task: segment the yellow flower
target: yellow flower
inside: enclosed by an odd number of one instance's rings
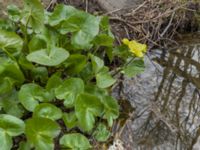
[[[130,41],[129,40],[125,38],[125,39],[122,40],[123,44],[127,45],[129,48],[131,53],[132,51],[133,55],[134,53],[136,57],[144,57],[144,53],[146,53],[147,49],[147,45],[145,44],[138,43],[138,42],[134,40]]]

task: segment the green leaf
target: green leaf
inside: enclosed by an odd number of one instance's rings
[[[64,99],[64,105],[67,107],[73,107],[74,105],[74,103],[78,95],[84,91],[84,82],[79,78],[70,78],[66,80],[57,88],[56,88],[55,92],[56,98],[61,100]]]
[[[97,141],[101,142],[105,142],[109,137],[110,135],[110,131],[108,130],[107,129],[105,125],[101,123],[100,123],[97,128],[94,132],[93,135]]]
[[[76,118],[75,112],[71,112],[69,113],[64,113],[63,116],[63,120],[65,124],[67,127],[67,128],[71,128],[75,127],[78,123],[77,116]]]
[[[80,94],[75,102],[75,112],[79,122],[79,125],[83,131],[91,131],[93,129],[95,121],[95,117],[97,116],[101,116],[103,111],[103,107],[101,102],[99,98],[93,95],[87,94]]]
[[[13,142],[12,144],[12,137],[8,135],[5,131],[0,128],[0,140],[1,150],[11,150]]]
[[[71,6],[67,6],[62,4],[58,4],[55,8],[53,12],[53,13],[50,14],[48,21],[51,26],[53,26],[57,25],[63,21],[64,20],[68,19],[68,18],[76,13],[77,13],[78,10]]]
[[[70,55],[70,57],[66,60],[65,64],[64,64],[67,69],[66,68],[67,73],[72,74],[76,74],[83,70],[84,66],[85,68],[86,62],[86,56],[79,54],[74,54]]]
[[[0,49],[1,49],[7,53],[12,54],[14,56],[18,55],[21,52],[23,44],[23,40],[15,33],[14,32],[10,32],[2,30],[0,30]]]
[[[45,103],[41,103],[43,104],[40,104],[37,106],[36,107],[34,110],[33,115],[33,117],[41,117],[48,118],[55,121],[56,120],[60,119],[62,116],[62,111],[58,108],[55,106],[51,104]]]
[[[24,76],[17,63],[9,59],[1,58],[0,63],[0,64],[2,70],[0,72],[0,77],[5,78],[3,77],[12,79],[13,82],[17,84],[21,84],[23,83],[25,79],[24,80]]]
[[[58,124],[50,119],[44,118],[37,117],[29,119],[26,121],[25,132],[26,136],[29,142],[35,146],[36,150],[52,150],[54,149],[54,145],[53,140],[57,135],[58,137],[59,131],[60,133],[60,128]]]
[[[8,15],[9,19],[15,22],[18,22],[20,19],[21,12],[19,8],[15,5],[12,4],[7,6]]]
[[[129,77],[133,77],[137,75],[138,74],[142,73],[145,69],[144,61],[141,59],[137,60],[135,60],[130,63],[126,66],[124,67],[124,71],[125,75]]]
[[[104,98],[103,97],[108,95],[109,94],[107,89],[103,89],[98,87],[98,86],[90,84],[89,84],[85,86],[85,92],[89,94],[95,95],[96,96],[100,99]]]
[[[30,84],[24,84],[21,88],[19,92],[19,93],[18,97],[21,103],[27,110],[32,112],[39,103],[38,101],[47,101],[47,100],[44,93],[45,92],[44,89],[42,89],[39,85],[32,83],[28,83]]]
[[[60,140],[60,145],[61,145],[65,148],[75,150],[87,150],[91,148],[91,146],[87,138],[83,135],[79,133],[73,133],[71,134],[67,134],[63,136]]]
[[[16,94],[19,94],[15,91],[11,91],[13,92],[7,94],[3,96],[1,96],[0,101],[0,105],[2,105],[3,109],[6,113],[17,117],[20,118],[22,117],[24,113],[24,109],[21,106],[17,96],[19,96]]]
[[[35,67],[31,70],[31,74],[34,80],[39,81],[42,83],[46,83],[46,82],[48,79],[48,71],[46,67]]]
[[[61,82],[63,82],[58,73],[53,74],[50,78],[49,78],[47,83],[46,88],[48,91],[54,90],[59,86],[63,83]]]
[[[92,67],[95,74],[97,74],[104,66],[104,61],[98,57],[91,54],[90,55],[91,60],[92,64]]]
[[[113,98],[114,97],[109,96],[105,96],[105,97],[101,99],[104,106],[104,114],[103,118],[107,119],[108,123],[109,126],[111,127],[113,123],[113,120],[117,118],[119,115],[119,106],[117,102],[118,101]]]
[[[12,91],[13,86],[15,82],[14,80],[8,77],[6,77],[0,80],[0,94],[4,94],[9,92]]]
[[[25,124],[24,123],[22,120],[11,115],[5,114],[0,114],[0,129],[3,133],[4,132],[10,136],[17,136],[23,133],[24,133]]]
[[[80,49],[87,49],[91,48],[92,44],[91,43],[92,41],[99,32],[99,30],[100,18],[96,17],[86,13],[82,12],[81,12],[78,14],[77,15],[81,16],[83,21],[79,25],[79,30],[73,34],[71,39],[71,43],[75,48]]]
[[[22,17],[21,22],[26,26],[30,27],[37,33],[42,31],[44,27],[44,18],[45,20],[44,14],[44,10],[42,5],[40,1],[41,0],[23,0],[24,2],[24,9],[22,13]]]
[[[33,36],[29,43],[28,44],[29,52],[38,51],[36,50],[45,49],[47,46],[46,41],[40,36],[38,34],[34,36]]]
[[[108,69],[109,68],[103,68],[96,76],[97,86],[100,88],[107,88],[114,84],[116,81],[116,79],[112,78],[113,77],[109,74]]]
[[[56,66],[60,64],[64,61],[69,57],[69,52],[62,48],[54,47],[56,48],[52,48],[48,54],[48,49],[44,49],[36,51],[33,52],[28,55],[27,58],[29,61],[37,63],[42,65],[51,66]]]
[[[101,35],[97,35],[94,40],[93,43],[98,46],[101,46],[112,47],[113,45],[114,40],[113,37],[111,37],[105,34],[99,34]]]
[[[31,144],[28,142],[22,141],[21,143],[20,141],[19,148],[18,150],[31,150],[32,148],[31,149]]]

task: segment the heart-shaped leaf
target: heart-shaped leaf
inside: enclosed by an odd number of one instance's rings
[[[90,55],[91,60],[92,64],[92,67],[95,74],[97,74],[104,66],[104,61],[98,57],[91,54]]]
[[[68,73],[73,75],[79,73],[81,71],[82,71],[86,64],[86,56],[78,54],[72,54],[74,55],[70,55],[70,57],[66,60],[65,64],[64,64],[67,69],[66,69]]]
[[[111,77],[113,76],[110,75],[107,67],[104,67],[96,76],[97,86],[100,88],[107,88],[114,84],[116,81],[117,80]]]
[[[84,82],[79,78],[70,78],[66,80],[55,90],[56,99],[57,98],[61,100],[64,99],[64,105],[67,107],[73,107],[77,96],[84,91]]]
[[[0,49],[1,49],[5,51],[10,54],[14,55],[14,56],[19,54],[21,52],[23,44],[23,40],[15,33],[14,32],[10,32],[2,30],[0,30]]]
[[[53,13],[50,14],[48,21],[51,26],[53,26],[57,25],[64,20],[68,19],[68,18],[76,13],[77,13],[78,10],[71,6],[68,6],[59,4],[59,5],[56,6],[53,12]]]
[[[25,132],[24,131],[25,126],[24,122],[20,119],[11,115],[5,114],[0,114],[0,130],[3,131],[10,136],[17,136]]]
[[[41,117],[48,118],[53,120],[57,120],[61,118],[62,116],[62,111],[58,108],[55,106],[51,104],[45,103],[41,103],[43,104],[39,104],[38,107],[37,105],[33,113],[33,117]]]
[[[63,120],[65,124],[67,127],[67,128],[71,128],[75,127],[78,123],[77,116],[76,118],[75,112],[71,112],[69,113],[64,113],[63,116]]]
[[[97,116],[101,116],[103,111],[103,106],[99,98],[93,95],[87,94],[83,93],[85,94],[80,94],[75,102],[75,112],[79,122],[79,126],[80,126],[82,130],[87,131],[91,131],[94,126],[95,121],[95,117]]]
[[[38,101],[48,101],[47,97],[44,90],[43,88],[36,84],[31,83],[29,84],[24,84],[21,88],[19,92],[18,97],[21,103],[27,110],[32,112],[39,103]]]
[[[73,133],[71,134],[67,134],[63,136],[60,140],[60,144],[65,148],[75,150],[87,150],[91,148],[91,146],[88,140],[84,135],[77,133]]]
[[[25,133],[27,138],[29,142],[33,144],[37,150],[53,150],[54,148],[53,138],[54,138],[59,135],[60,129],[60,128],[58,124],[50,119],[38,117],[37,117],[30,119],[26,121]]]
[[[23,0],[24,2],[24,9],[22,14],[23,14],[21,21],[25,26],[32,27],[32,28],[36,33],[41,32],[44,26],[44,9],[40,1],[41,0]]]
[[[51,66],[56,66],[60,64],[68,58],[69,54],[65,49],[56,47],[50,50],[50,51],[49,53],[47,49],[44,49],[36,51],[33,52],[28,55],[27,58],[29,61],[37,63],[42,65]]]
[[[12,147],[13,142],[12,141],[12,137],[8,135],[5,131],[0,128],[0,140],[1,150],[10,150]]]

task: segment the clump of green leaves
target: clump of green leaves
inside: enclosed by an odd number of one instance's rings
[[[108,18],[101,16],[94,16],[85,12],[78,10],[73,7],[60,4],[56,6],[53,12],[47,12],[43,7],[39,0],[24,0],[24,8],[20,9],[13,5],[8,7],[8,19],[0,21],[0,124],[0,140],[1,150],[7,150],[11,149],[13,145],[12,138],[16,138],[23,137],[19,145],[19,150],[35,148],[37,150],[54,150],[54,139],[58,137],[61,132],[61,128],[66,128],[67,130],[60,139],[60,147],[68,149],[89,149],[92,147],[86,135],[89,135],[98,141],[103,142],[107,140],[111,134],[109,130],[112,126],[114,121],[119,115],[119,106],[117,102],[109,93],[111,87],[115,84],[116,80],[114,76],[118,72],[124,73],[130,77],[139,73],[144,69],[143,59],[139,59],[135,60],[125,46],[115,47],[113,44],[114,38],[110,30]],[[122,62],[117,65],[112,65],[116,58]],[[60,124],[57,122],[63,122],[64,124]]]

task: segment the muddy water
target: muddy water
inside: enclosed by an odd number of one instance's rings
[[[125,149],[129,150],[200,150],[200,35],[196,36],[187,36],[181,41],[179,41],[180,46],[169,50],[166,52],[161,52],[160,50],[156,50],[150,53],[149,57],[145,58],[147,68],[143,74],[133,79],[126,79],[124,82],[124,95],[131,103],[135,110],[132,121],[128,122],[127,128],[124,132],[124,143]]]

